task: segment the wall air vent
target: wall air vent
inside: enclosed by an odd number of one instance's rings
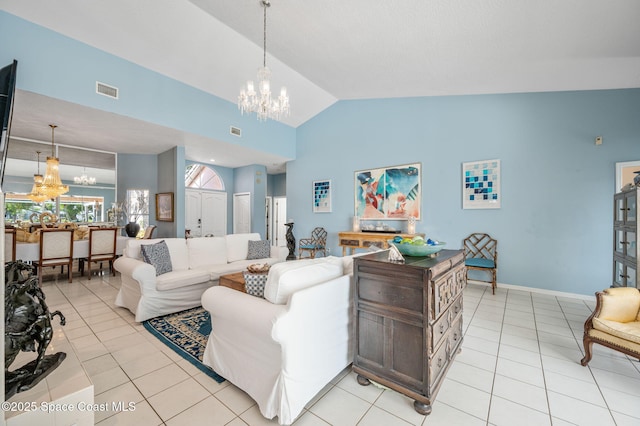
[[[96,93],[115,99],[118,99],[118,92],[119,92],[118,88],[109,85],[96,81]]]
[[[241,129],[237,127],[231,126],[230,127],[230,134],[240,137],[241,137]]]

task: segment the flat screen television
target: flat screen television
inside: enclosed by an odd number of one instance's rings
[[[0,138],[0,189],[3,185],[5,168],[9,139],[11,131],[11,125],[13,110],[13,104],[15,95],[15,91],[17,67],[17,62],[15,59],[13,63],[0,69],[0,119],[2,124]]]

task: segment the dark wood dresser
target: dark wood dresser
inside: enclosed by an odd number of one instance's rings
[[[370,384],[369,379],[395,390],[415,400],[414,407],[421,414],[429,414],[436,394],[453,359],[460,348],[462,341],[463,290],[466,284],[463,250],[443,250],[434,257],[405,257],[405,264],[389,262],[387,250],[354,258],[355,296],[354,310],[355,342],[353,369],[358,375],[358,382],[362,385]]]

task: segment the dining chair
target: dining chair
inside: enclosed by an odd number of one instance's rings
[[[149,225],[145,230],[144,234],[142,238],[143,239],[149,239],[153,238],[154,231],[156,230],[156,225]]]
[[[327,231],[321,227],[317,227],[313,229],[311,234],[311,238],[304,238],[300,239],[299,244],[299,259],[302,259],[304,253],[308,253],[308,258],[314,258],[318,252],[322,252],[326,258],[326,247]]]
[[[118,230],[115,226],[110,228],[89,228],[89,248],[88,257],[78,259],[81,276],[84,276],[84,264],[87,263],[88,267],[88,279],[91,280],[91,267],[92,263],[100,262],[100,270],[102,270],[102,263],[108,260],[110,273],[115,276],[115,272],[113,268],[113,262],[116,257],[116,241]]]
[[[4,252],[4,259],[5,263],[7,262],[11,262],[16,260],[16,228],[5,228],[4,247],[5,247]]]
[[[49,267],[60,266],[64,268],[65,264],[68,268],[68,283],[72,282],[73,244],[74,231],[70,229],[43,228],[40,230],[39,247],[39,259],[33,263],[37,267],[39,284],[42,284],[43,274],[43,267]]]
[[[463,242],[463,246],[465,258],[465,265],[467,269],[467,279],[469,279],[468,274],[470,270],[477,270],[489,273],[490,280],[484,280],[480,278],[474,278],[474,280],[491,283],[492,287],[492,293],[495,294],[495,290],[497,286],[497,260],[498,256],[497,249],[497,240],[493,239],[489,234],[483,233],[475,233],[468,236]]]

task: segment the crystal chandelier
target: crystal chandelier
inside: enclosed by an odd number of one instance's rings
[[[89,177],[86,173],[86,168],[83,169],[83,173],[82,175],[78,177],[74,177],[74,180],[75,184],[84,185],[84,186],[93,185],[97,182],[95,177]]]
[[[265,121],[269,118],[276,120],[290,115],[289,98],[285,87],[281,88],[280,95],[276,99],[272,98],[270,87],[271,70],[266,66],[266,22],[267,8],[270,7],[270,0],[261,0],[264,11],[263,53],[263,67],[258,70],[258,87],[259,93],[255,92],[254,81],[248,80],[246,87],[242,88],[238,100],[238,106],[242,114],[256,112],[259,121]]]
[[[52,130],[52,152],[51,157],[47,157],[45,175],[39,190],[49,198],[55,198],[69,191],[69,187],[62,184],[59,173],[59,159],[55,157],[54,136],[54,130],[57,126],[53,124],[49,124]]]
[[[41,186],[44,179],[40,172],[39,168],[40,164],[40,151],[37,151],[38,173],[34,175],[34,183],[31,192],[26,197],[37,203],[43,202],[50,197],[41,192]]]

